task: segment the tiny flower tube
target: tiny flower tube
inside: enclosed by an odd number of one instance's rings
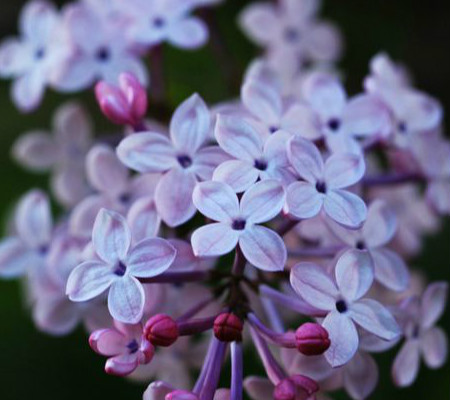
[[[126,72],[119,75],[119,79],[118,86],[102,81],[96,85],[95,90],[97,101],[104,115],[115,124],[122,125],[130,125],[137,129],[141,124],[147,110],[148,101],[145,88],[141,85],[137,78],[132,74]]]
[[[243,388],[243,353],[242,344],[234,341],[231,345],[231,389],[231,399],[236,400],[242,400]]]
[[[274,331],[268,327],[263,323],[259,319],[253,312],[248,315],[248,319],[251,325],[263,336],[271,342],[281,347],[290,348],[296,348],[297,346],[295,335],[293,332],[279,333]]]
[[[308,356],[313,356],[320,355],[327,351],[330,346],[331,342],[327,330],[319,324],[315,323],[305,323],[300,326],[297,330],[295,334],[295,339],[297,348],[299,351],[301,353]]]
[[[175,390],[165,396],[165,400],[197,400],[200,398],[193,393],[188,391],[182,390]]]
[[[187,336],[196,334],[201,333],[210,329],[213,328],[214,323],[216,316],[196,319],[192,319],[188,321],[183,321],[178,323],[178,330],[180,336]]]
[[[154,346],[167,347],[171,346],[178,338],[180,334],[177,323],[169,316],[165,314],[157,314],[150,318],[146,323],[144,327],[144,335],[150,343],[152,343]]]
[[[281,381],[275,388],[273,396],[274,400],[307,400],[319,390],[318,384],[313,380],[305,376],[299,375],[295,375]]]
[[[241,341],[242,337],[243,323],[241,319],[234,314],[225,312],[216,317],[214,324],[214,334],[217,339],[223,342],[228,342]]]
[[[212,340],[213,344],[211,350],[210,356],[206,367],[204,376],[198,396],[201,399],[213,399],[215,393],[217,389],[220,377],[222,366],[227,350],[228,344],[220,341],[213,337]]]

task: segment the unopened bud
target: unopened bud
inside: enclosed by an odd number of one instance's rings
[[[328,331],[319,324],[315,323],[305,323],[298,328],[295,334],[296,341],[296,345],[299,352],[305,355],[309,356],[320,355],[324,353],[329,348],[331,343],[329,337]]]
[[[151,343],[156,346],[167,347],[173,344],[178,338],[179,334],[178,327],[175,321],[169,316],[165,314],[157,314],[151,318],[147,321],[144,327],[144,335],[147,339]]]
[[[214,324],[214,333],[216,338],[222,342],[226,342],[241,341],[242,337],[243,323],[241,319],[232,313],[222,313],[215,319]]]
[[[274,400],[305,400],[311,397],[315,393],[319,390],[318,384],[313,380],[307,377],[300,375],[295,375],[291,377],[283,380],[275,387],[273,395]]]
[[[198,400],[198,396],[191,392],[182,390],[177,390],[170,393],[165,396],[165,400]]]

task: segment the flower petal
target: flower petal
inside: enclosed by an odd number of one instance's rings
[[[243,192],[250,188],[257,180],[259,176],[259,172],[249,161],[235,160],[228,160],[219,165],[214,172],[212,180],[226,183],[228,185],[237,193]]]
[[[246,229],[239,238],[239,244],[244,255],[248,262],[249,262],[259,269],[266,271],[279,271],[283,270],[287,259],[287,251],[283,241],[277,233],[270,229],[263,226],[256,225]]]
[[[177,165],[174,150],[172,144],[167,137],[157,133],[150,133],[145,132],[131,135],[122,140],[116,150],[118,158],[128,167],[139,172],[163,172]]]
[[[145,300],[145,294],[141,283],[135,278],[129,275],[125,275],[114,282],[111,286],[108,296],[108,308],[112,317],[116,320],[128,324],[134,324],[140,322],[143,315]]]
[[[218,146],[209,146],[200,149],[196,154],[193,161],[192,170],[202,181],[211,180],[215,169],[220,165],[226,161],[229,160],[229,156]]]
[[[290,282],[292,287],[298,295],[311,305],[321,310],[331,310],[335,309],[335,304],[339,294],[336,286],[327,273],[320,267],[312,263],[303,262],[294,266],[290,274]]]
[[[23,75],[15,80],[12,86],[12,98],[16,106],[23,112],[30,112],[36,109],[41,102],[44,95],[46,82],[45,81],[44,74],[38,70],[34,70]]]
[[[344,375],[344,385],[346,390],[352,399],[367,399],[373,392],[377,385],[379,377],[379,372],[377,364],[371,355],[361,352],[357,352],[352,360],[346,365]]]
[[[248,223],[257,224],[269,221],[280,213],[285,203],[286,194],[282,185],[278,181],[270,179],[258,182],[245,192],[241,199],[240,206],[242,216],[246,219]]]
[[[153,237],[157,235],[160,228],[161,220],[157,212],[155,203],[153,197],[142,197],[134,202],[130,208],[127,215],[127,219],[132,235],[133,241],[136,242],[146,238]]]
[[[208,39],[208,30],[206,24],[201,19],[194,17],[189,17],[177,22],[169,31],[167,40],[175,46],[187,49],[194,49],[200,47],[206,43]]]
[[[436,282],[428,286],[422,298],[421,313],[421,320],[423,328],[428,328],[433,326],[440,318],[443,315],[447,301],[448,291],[448,282]]]
[[[89,338],[89,343],[92,349],[96,352],[102,355],[107,356],[114,356],[120,354],[126,350],[126,342],[127,338],[120,332],[115,329],[102,329],[93,332]]]
[[[86,261],[76,267],[70,275],[67,283],[66,292],[71,301],[81,302],[89,300],[99,295],[108,289],[116,278],[111,268],[100,261]]]
[[[174,144],[179,150],[195,153],[205,141],[208,135],[211,123],[210,118],[210,113],[202,98],[198,94],[194,94],[177,107],[170,124],[170,132],[171,138]]]
[[[155,191],[155,202],[158,212],[165,223],[171,227],[179,226],[189,220],[195,214],[196,210],[192,200],[192,196],[196,183],[196,179],[193,173],[180,168],[173,168],[164,175],[160,180]]]
[[[422,350],[424,360],[427,366],[432,369],[437,369],[442,367],[445,363],[447,359],[448,353],[448,342],[446,334],[441,328],[432,328],[426,332],[423,336],[421,340]]]
[[[351,154],[334,154],[325,163],[324,177],[328,188],[333,189],[340,189],[345,188],[354,184],[361,180],[365,172],[365,163],[363,157]]]
[[[249,397],[253,400],[272,400],[272,393],[274,389],[274,385],[270,381],[269,379],[256,376],[248,376],[244,381],[244,386],[245,390]]]
[[[211,219],[223,222],[230,222],[231,220],[239,215],[239,204],[238,199],[231,187],[224,183],[213,181],[198,183],[194,190],[192,198],[196,207],[202,214]]]
[[[349,228],[359,228],[365,220],[367,215],[367,209],[363,200],[355,194],[342,190],[332,190],[326,195],[324,203],[324,210],[329,217],[338,223]]]
[[[284,114],[281,121],[281,129],[300,137],[310,140],[315,140],[322,137],[321,122],[317,114],[308,106],[301,104],[294,104]]]
[[[32,251],[28,251],[23,243],[20,239],[13,237],[4,239],[0,243],[0,277],[3,279],[13,279],[23,275],[29,267],[33,267],[34,262],[32,261],[38,256]]]
[[[392,370],[393,379],[395,384],[400,387],[407,387],[413,384],[417,377],[420,365],[420,345],[418,340],[408,340],[403,346],[395,359]]]
[[[253,3],[246,7],[238,19],[241,27],[250,38],[257,43],[263,45],[273,41],[274,35],[280,23],[274,4]]]
[[[322,157],[317,147],[311,141],[298,137],[293,137],[288,144],[288,157],[293,167],[300,176],[307,181],[314,184],[319,180],[323,178],[324,168]]]
[[[393,237],[396,231],[397,225],[397,219],[391,207],[383,200],[376,200],[369,206],[368,210],[367,219],[362,229],[362,235],[363,233],[365,243],[370,247],[376,247],[383,246],[389,242]]]
[[[127,266],[132,275],[139,278],[147,278],[159,275],[168,269],[175,259],[176,253],[176,249],[166,240],[159,238],[148,238],[141,241],[131,250],[127,260]]]
[[[410,281],[410,273],[403,259],[396,253],[389,249],[377,249],[371,251],[371,255],[374,261],[375,275],[376,280],[389,289],[400,292],[406,290]]]
[[[383,339],[390,341],[399,337],[401,333],[400,328],[392,315],[386,308],[376,301],[371,299],[362,299],[351,306],[349,315],[356,323],[369,332]]]
[[[101,259],[110,264],[114,264],[120,260],[124,260],[125,259],[131,244],[131,233],[124,217],[115,211],[108,210],[103,208],[99,211],[94,224],[92,235],[92,242],[97,253]]]
[[[331,344],[329,349],[324,354],[331,366],[335,368],[343,365],[350,361],[354,356],[358,348],[359,340],[357,330],[352,320],[345,315],[341,314],[336,311],[332,311],[324,320],[322,326],[328,331]]]
[[[58,158],[58,150],[52,138],[48,133],[35,131],[26,134],[19,137],[19,139],[14,143],[12,152],[15,159],[18,163],[27,168],[34,171],[45,171],[51,168],[56,162]]]
[[[302,219],[312,218],[320,212],[324,203],[324,196],[318,192],[314,186],[306,182],[294,182],[287,188],[286,203],[288,212],[297,218]]]
[[[151,383],[150,383],[143,395],[143,400],[164,400],[166,395],[175,390],[174,387],[162,381],[155,381]]]
[[[239,239],[239,233],[231,228],[228,224],[220,223],[213,223],[200,227],[192,234],[191,241],[194,254],[199,257],[219,256],[228,253],[236,247]]]
[[[352,302],[360,298],[366,294],[371,287],[374,279],[373,262],[368,252],[355,249],[350,249],[340,256],[337,262],[335,270],[337,285],[340,291],[347,301]]]
[[[109,374],[119,376],[126,376],[133,372],[137,368],[139,364],[136,354],[124,354],[108,359],[105,365],[105,371]]]

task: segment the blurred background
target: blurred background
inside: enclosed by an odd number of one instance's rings
[[[355,93],[361,89],[362,78],[366,75],[370,58],[379,51],[385,50],[396,60],[400,60],[410,67],[418,87],[441,100],[446,110],[450,110],[450,4],[441,0],[370,0],[324,0],[324,16],[338,23],[344,34],[347,49],[341,64],[350,93]],[[44,399],[48,400],[95,399],[140,399],[145,387],[122,379],[108,376],[103,371],[104,359],[90,350],[85,333],[80,330],[66,338],[52,338],[37,332],[22,301],[20,284],[0,281],[0,399],[7,400]],[[50,127],[52,113],[64,97],[48,92],[43,105],[35,114],[21,116],[9,101],[9,83],[0,81],[0,215],[3,226],[16,199],[32,187],[47,187],[46,177],[27,174],[12,162],[9,149],[16,137],[29,129]],[[216,102],[237,94],[236,88],[227,87],[220,74],[220,66],[210,48],[206,47],[198,51],[188,53],[170,48],[165,49],[168,88],[173,106],[196,90],[208,101]],[[419,378],[413,387],[401,391],[394,388],[390,381],[390,364],[396,350],[380,357],[381,382],[372,399],[409,400],[429,398],[435,400],[448,400],[450,392],[450,364],[438,371],[422,370]],[[237,12],[250,0],[228,0],[217,11],[217,23],[242,74],[247,63],[257,54],[257,50],[247,42],[235,24]],[[450,280],[450,223],[446,221],[444,230],[436,237],[428,238],[423,255],[417,261],[416,265],[424,269],[430,280]],[[24,0],[0,0],[0,38],[16,33],[16,21]],[[90,108],[93,116],[98,114],[92,93],[84,93],[81,98]],[[441,323],[448,332],[450,326],[449,311]],[[108,128],[101,117],[97,116],[99,130]],[[335,399],[347,398],[336,394]]]

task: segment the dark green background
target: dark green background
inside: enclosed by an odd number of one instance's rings
[[[66,338],[52,338],[36,332],[27,311],[22,304],[19,285],[12,282],[0,282],[0,396],[2,400],[120,399],[139,399],[145,388],[102,373],[104,358],[95,355],[88,346],[85,334],[80,331]],[[342,66],[346,74],[349,91],[359,91],[361,81],[367,70],[367,64],[371,56],[381,50],[386,50],[396,59],[402,60],[411,67],[419,87],[440,98],[446,109],[450,109],[450,11],[444,0],[327,0],[325,6],[324,15],[340,24],[346,39],[346,51]],[[33,186],[46,186],[45,178],[26,174],[11,162],[9,151],[11,144],[18,135],[31,128],[48,127],[53,110],[63,98],[57,94],[48,94],[40,111],[26,117],[19,114],[9,100],[8,83],[0,82],[0,215],[6,219],[8,211],[18,196]],[[175,104],[196,90],[210,102],[220,101],[237,92],[220,77],[221,64],[215,61],[209,48],[189,53],[166,48],[167,73],[171,103]],[[448,400],[450,392],[450,369],[448,365],[439,371],[428,371],[423,368],[419,379],[412,388],[400,391],[393,388],[389,379],[391,354],[381,356],[381,383],[373,398],[386,400],[419,399]],[[236,28],[235,13],[249,1],[227,0],[227,4],[217,11],[219,27],[225,34],[226,40],[240,71],[257,52]],[[426,251],[416,264],[423,267],[431,280],[449,280],[450,252],[450,228],[446,220],[446,229],[438,236],[427,240]],[[1,0],[0,5],[0,38],[15,31],[17,14],[23,2],[16,0]],[[96,110],[92,94],[82,95],[94,114]],[[448,330],[449,312],[441,323]]]

